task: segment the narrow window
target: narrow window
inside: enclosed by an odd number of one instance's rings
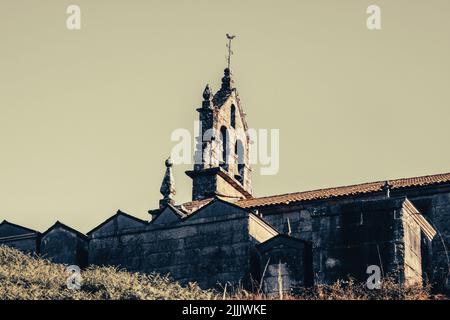
[[[232,106],[231,104],[231,108],[230,117],[231,127],[234,128],[236,127],[236,109],[234,103]]]
[[[237,156],[237,164],[238,172],[239,176],[238,179],[241,183],[242,184],[244,180],[245,163],[244,154],[244,148],[243,144],[241,140],[237,140],[235,146],[235,153]]]
[[[226,127],[222,126],[220,130],[221,139],[222,145],[222,158],[221,165],[225,167],[226,171],[227,169],[227,165],[228,159],[227,154],[228,156],[228,148],[229,150],[228,143],[228,132]]]

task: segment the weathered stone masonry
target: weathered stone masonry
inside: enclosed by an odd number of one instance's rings
[[[230,282],[236,284],[240,280],[248,282],[251,271],[250,260],[250,252],[256,243],[262,243],[279,233],[260,218],[236,206],[217,199],[199,210],[194,214],[185,218],[176,208],[169,206],[162,211],[155,219],[153,223],[133,229],[124,227],[120,231],[114,228],[115,219],[90,233],[90,263],[100,265],[113,263],[134,271],[169,273],[177,280],[183,283],[190,281],[196,281],[203,287],[213,287],[220,283]]]
[[[450,248],[450,174],[440,175],[397,180],[403,184],[408,180],[417,180],[413,185],[391,190],[390,197],[406,197],[418,209],[438,233],[430,242],[422,232],[420,238],[421,261],[423,277],[440,287],[448,285],[449,263],[446,248]],[[313,241],[313,220],[311,215],[317,208],[330,207],[342,204],[354,204],[359,202],[380,199],[386,199],[386,193],[382,188],[383,182],[379,182],[370,192],[360,192],[374,183],[364,184],[353,186],[319,190],[318,194],[308,197],[311,192],[297,193],[298,197],[307,197],[303,200],[287,203],[277,203],[266,205],[266,197],[259,200],[242,200],[242,205],[246,207],[250,204],[261,212],[266,220],[280,230],[287,230],[287,220],[289,219],[293,236],[304,240]],[[280,196],[274,196],[270,201],[277,202]],[[335,193],[323,198],[323,194],[331,192]],[[356,189],[349,193],[349,188]],[[341,192],[347,193],[341,196]]]

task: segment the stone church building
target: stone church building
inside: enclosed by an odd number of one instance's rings
[[[393,275],[400,283],[409,284],[430,281],[436,286],[448,288],[449,261],[447,250],[450,238],[450,173],[370,183],[254,198],[249,160],[249,139],[247,124],[231,71],[228,67],[224,72],[220,89],[215,93],[206,85],[201,106],[197,109],[203,132],[211,133],[198,138],[193,169],[185,173],[192,179],[192,201],[178,205],[174,200],[175,189],[170,158],[166,162],[166,170],[161,187],[162,198],[157,208],[149,211],[149,220],[142,220],[120,211],[85,234],[58,222],[43,233],[5,221],[0,224],[0,243],[38,254],[58,263],[73,264],[83,267],[91,264],[119,266],[131,271],[166,273],[183,284],[195,281],[204,289],[226,285],[241,285],[250,289],[261,286],[267,292],[282,291],[294,291],[303,287],[352,277],[364,283],[368,277],[367,268],[372,265],[379,266],[384,275]]]

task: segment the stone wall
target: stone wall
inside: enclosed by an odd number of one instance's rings
[[[204,288],[216,287],[227,282],[236,285],[240,282],[249,286],[251,269],[250,262],[251,249],[260,241],[255,239],[265,240],[277,234],[275,230],[261,221],[263,228],[249,221],[259,218],[233,205],[218,200],[202,208],[190,217],[164,225],[151,223],[147,226],[135,231],[125,231],[117,230],[113,232],[107,227],[98,229],[92,233],[89,247],[90,255],[90,263],[99,265],[106,264],[118,265],[132,271],[155,272],[166,274],[183,283],[194,281]]]
[[[38,235],[36,234],[30,234],[32,235],[23,236],[19,236],[7,238],[0,239],[0,245],[4,245],[12,247],[17,249],[23,252],[32,254],[37,253],[39,252],[39,248],[40,240]]]
[[[205,287],[228,281],[235,283],[261,271],[255,271],[250,260],[254,257],[254,245],[266,241],[277,234],[269,224],[283,233],[290,231],[292,236],[313,243],[315,253],[323,255],[316,256],[315,271],[323,271],[322,278],[330,281],[351,273],[362,279],[366,279],[365,268],[353,263],[352,257],[360,255],[364,263],[378,264],[381,258],[383,270],[393,270],[395,259],[400,257],[405,279],[420,279],[420,274],[437,286],[448,285],[448,258],[447,249],[450,243],[450,185],[441,185],[395,190],[391,191],[391,199],[406,195],[438,232],[431,242],[424,238],[414,222],[398,215],[394,220],[388,211],[366,210],[360,210],[361,202],[382,203],[388,199],[385,192],[373,193],[356,197],[345,197],[258,208],[267,224],[257,217],[236,206],[223,202],[205,206],[188,218],[177,221],[163,219],[161,225],[148,223],[120,212],[106,221],[89,233],[92,239],[89,249],[91,253],[89,263],[118,265],[136,271],[169,273],[175,278],[184,282],[195,280]],[[75,260],[82,245],[65,232],[52,233],[49,241],[41,241],[44,245],[39,249],[41,233],[3,221],[0,225],[0,243],[15,247],[23,251],[63,257],[56,262],[83,264],[82,260]],[[389,227],[402,231],[403,235],[392,233]],[[272,264],[269,273],[278,269],[278,265]],[[364,224],[370,224],[375,232],[364,228]],[[344,245],[354,247],[349,251],[342,251]],[[283,277],[292,273],[283,267]],[[333,243],[332,247],[325,247],[322,243]],[[293,252],[286,256],[296,256]],[[289,265],[297,265],[292,260]],[[362,222],[363,228],[357,225]]]
[[[262,210],[259,212],[263,213],[263,218],[276,228],[279,232],[287,234],[290,226],[292,236],[306,241],[312,241],[312,221],[311,214],[312,210],[311,208],[303,207],[301,208],[287,205],[289,206],[283,206],[281,211],[275,210],[276,211],[269,210]]]
[[[39,253],[40,239],[40,233],[36,231],[14,224],[10,223],[4,220],[0,225],[0,245],[6,245],[20,250],[27,253]]]
[[[259,266],[259,277],[263,283],[262,287],[265,293],[272,295],[277,295],[280,293],[296,293],[304,287],[312,286],[313,282],[312,257],[312,248],[310,242],[304,241],[285,235],[279,235],[261,244],[257,245],[256,249],[258,254]]]
[[[422,268],[421,245],[421,231],[420,227],[413,219],[411,215],[406,213],[403,216],[403,229],[404,251],[404,272],[405,282],[408,284],[421,284],[422,280]]]
[[[397,197],[406,196],[423,215],[427,220],[438,232],[431,243],[422,237],[421,249],[423,278],[428,280],[435,286],[442,289],[443,285],[450,289],[449,276],[449,260],[448,260],[450,245],[450,185],[446,184],[436,186],[416,187],[394,190],[391,191],[391,197]],[[287,220],[289,219],[293,236],[306,240],[312,241],[312,223],[311,214],[318,208],[326,206],[333,206],[339,204],[354,203],[364,199],[369,200],[386,199],[386,192],[379,192],[358,196],[351,196],[329,199],[310,201],[296,204],[280,205],[258,208],[265,219],[281,232],[287,232]]]
[[[425,274],[423,276],[439,289],[445,289],[450,290],[449,273],[449,264],[450,234],[450,185],[440,185],[442,186],[410,188],[406,190],[393,192],[394,195],[401,194],[406,195],[411,201],[433,226],[437,230],[438,234],[433,239],[431,245],[428,245],[427,241],[422,241],[422,267]]]
[[[401,200],[379,196],[371,198],[346,198],[306,204],[302,206],[284,206],[270,213],[266,211],[262,216],[282,232],[287,232],[290,225],[291,235],[313,243],[314,267],[318,282],[330,283],[350,275],[364,282],[367,278],[366,269],[368,265],[381,265],[383,271],[392,271],[398,269],[405,272],[408,279],[421,279],[421,235],[417,225],[403,217],[401,213]],[[405,265],[399,263],[400,259]]]
[[[70,265],[76,265],[82,268],[87,267],[88,257],[88,238],[75,232],[59,226],[57,226],[42,235],[40,255],[45,258],[55,263],[60,263]]]
[[[405,198],[388,198],[381,200],[363,200],[359,202],[325,207],[321,210],[317,210],[313,216],[314,269],[319,283],[332,283],[339,279],[344,279],[350,276],[363,283],[367,278],[366,270],[369,265],[379,265],[384,276],[392,276],[402,283],[422,283],[422,274],[420,254],[420,227],[415,220],[411,219],[411,214],[405,206]]]
[[[338,205],[325,207],[315,210],[313,217],[313,252],[314,260],[313,264],[318,283],[332,283],[339,279],[345,279],[351,276],[360,281],[365,281],[367,277],[366,270],[369,265],[378,265],[386,272],[396,270],[398,267],[396,254],[397,248],[402,241],[399,231],[401,224],[401,219],[397,212],[401,207],[401,203],[388,200],[382,200]]]

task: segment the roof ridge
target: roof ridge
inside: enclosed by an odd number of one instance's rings
[[[274,197],[279,197],[292,195],[309,193],[318,192],[327,190],[344,188],[355,187],[363,185],[375,184],[379,183],[383,183],[387,180],[382,180],[380,181],[370,182],[347,185],[344,185],[333,187],[322,188],[310,190],[293,192],[288,193],[271,195],[259,197],[256,197],[248,199],[243,199],[236,201],[239,202],[244,202],[248,200],[250,201],[256,199],[262,199]]]
[[[33,229],[14,223],[9,221],[5,219],[0,223],[1,224],[8,224],[12,226],[16,227],[29,231],[36,233],[41,233],[37,230]]]
[[[424,175],[420,176],[406,177],[394,179],[389,179],[381,181],[381,182],[388,181],[393,182],[397,182],[403,180],[415,179],[426,178],[436,177],[441,176],[445,176],[449,175],[450,177],[450,172],[444,172],[446,173],[432,174]]]
[[[146,224],[148,224],[148,221],[141,219],[125,212],[119,209],[118,209],[116,213],[113,215],[109,217],[92,229],[85,234],[88,235],[88,236],[101,227],[112,220],[116,217],[120,215],[122,215],[129,218],[141,223]]]
[[[61,226],[63,228],[73,232],[84,238],[88,238],[88,236],[82,232],[58,220],[56,220],[56,222],[45,231],[44,231],[42,235],[44,236],[57,226]]]

